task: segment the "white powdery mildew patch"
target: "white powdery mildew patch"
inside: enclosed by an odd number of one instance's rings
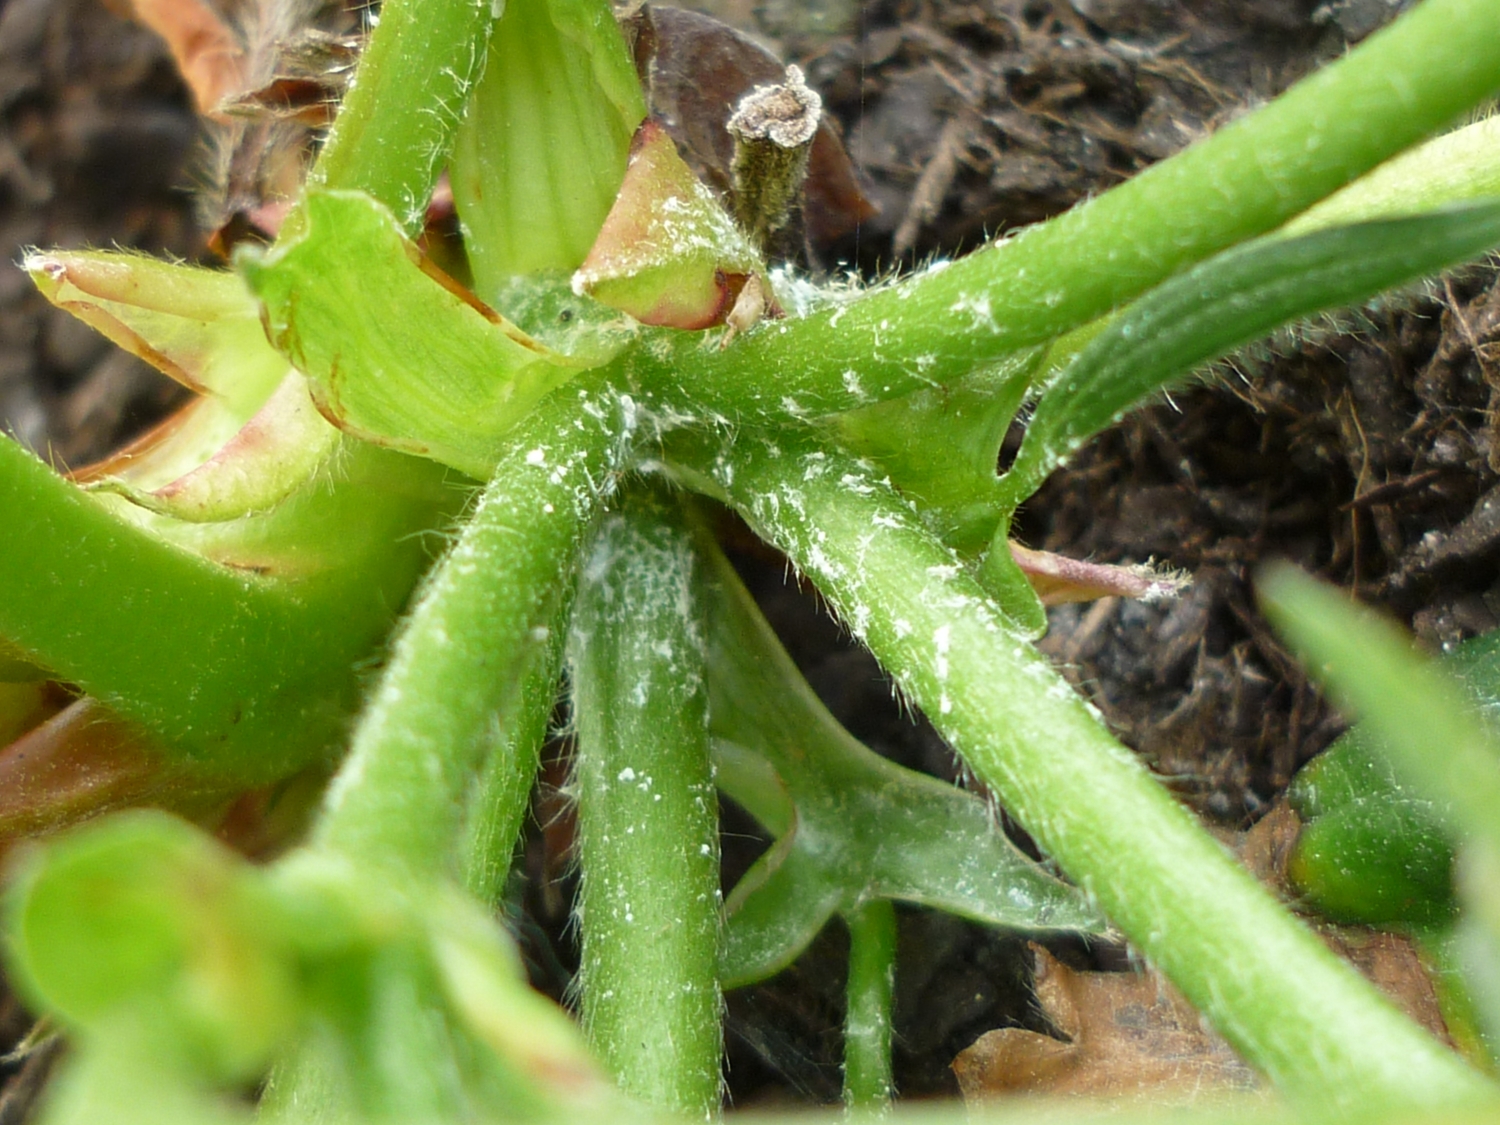
[[[1000,328],[994,317],[988,295],[982,294],[977,295],[963,294],[949,307],[949,312],[969,315],[971,322],[969,326],[971,331],[985,330],[992,334],[999,334]]]
[[[870,607],[862,603],[856,603],[852,607],[848,617],[849,626],[855,638],[864,641],[872,615]]]
[[[808,569],[814,573],[824,577],[828,582],[837,582],[845,573],[844,568],[827,554],[820,544],[815,543],[810,545],[807,553]]]

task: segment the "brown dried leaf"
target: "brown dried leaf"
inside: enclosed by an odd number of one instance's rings
[[[1012,1027],[987,1032],[952,1063],[965,1098],[971,1101],[1013,1094],[1062,1095],[1188,1100],[1207,1094],[1241,1092],[1260,1088],[1258,1077],[1203,1022],[1186,1000],[1154,970],[1137,973],[1074,972],[1061,964],[1036,945],[1036,991],[1044,1015],[1068,1041]],[[1445,1043],[1452,1045],[1432,980],[1413,941],[1407,936],[1354,927],[1320,926],[1317,931],[1331,949],[1352,964],[1411,1017]],[[1223,836],[1252,874],[1281,896],[1286,897],[1285,862],[1301,828],[1300,818],[1282,801],[1247,832]]]
[[[128,0],[127,14],[160,36],[167,44],[182,76],[193,95],[198,111],[207,114],[212,113],[223,98],[242,87],[247,59],[237,37],[205,0]]]
[[[1003,1094],[1170,1097],[1188,1100],[1205,1095],[1258,1089],[1258,1078],[1221,1039],[1208,1030],[1188,1002],[1153,969],[1140,973],[1074,972],[1042,949],[1033,945],[1036,959],[1036,990],[1046,1017],[1070,1042],[1014,1027],[987,1032],[952,1063],[966,1101],[976,1101]]]
[[[363,38],[358,35],[337,35],[314,28],[298,28],[293,38],[277,44],[273,73],[255,88],[229,94],[217,107],[217,112],[230,116],[295,121],[311,128],[323,128],[331,123],[363,46]]]

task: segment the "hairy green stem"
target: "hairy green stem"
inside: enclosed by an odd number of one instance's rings
[[[582,379],[545,399],[512,433],[495,472],[453,548],[432,575],[396,641],[391,659],[355,733],[351,754],[333,784],[317,833],[317,842],[356,858],[424,873],[449,870],[465,793],[483,756],[526,720],[518,717],[528,664],[549,645],[570,593],[572,568],[586,529],[610,490],[630,428],[617,399]],[[529,763],[518,753],[511,768],[522,773]]]
[[[766,324],[722,350],[700,348],[697,339],[678,339],[637,358],[637,377],[654,390],[644,403],[665,415],[744,417],[829,414],[954,380],[981,363],[1077,327],[1144,292],[1175,272],[1250,237],[1267,232],[1450,121],[1500,88],[1500,3],[1495,0],[1430,0],[1262,108],[1068,213],[951,264],[942,262],[905,282],[798,319]]]
[[[575,765],[581,881],[578,910],[583,941],[579,981],[583,1026],[597,1054],[622,1088],[657,1108],[708,1120],[720,1105],[721,1001],[717,977],[721,928],[719,892],[717,803],[709,754],[703,622],[694,593],[696,563],[691,536],[669,504],[650,495],[630,495],[622,512],[605,518],[582,572],[568,648],[578,740]]]
[[[468,800],[460,859],[461,878],[466,889],[482,902],[495,907],[502,901],[530,799],[542,749],[558,695],[565,621],[560,615],[551,628],[554,642],[540,652],[533,653],[523,676],[511,723],[503,730],[499,744],[489,755],[480,778]]]
[[[1032,647],[1006,628],[998,610],[953,554],[925,529],[908,506],[865,465],[787,434],[775,441],[748,439],[731,449],[692,453],[683,442],[684,478],[724,495],[813,578],[844,619],[1036,841],[1250,1061],[1290,1094],[1348,1105],[1444,1103],[1496,1098],[1497,1090],[1399,1012],[1258,885],[1101,724],[1097,715]]]
[[[878,1109],[888,1105],[895,1090],[892,1069],[892,1012],[896,948],[896,918],[893,904],[888,899],[873,899],[844,914],[850,937],[849,969],[846,989],[847,1003],[844,1030],[844,1102],[852,1110]]]
[[[493,0],[386,0],[328,138],[309,177],[310,186],[365,191],[390,208],[409,235],[421,229],[435,179],[449,151],[470,90],[482,73],[486,43],[494,16]]]

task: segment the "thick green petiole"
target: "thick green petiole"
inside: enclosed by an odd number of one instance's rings
[[[315,559],[314,573],[301,579],[273,579],[219,565],[124,521],[13,441],[0,438],[0,492],[4,497],[5,532],[0,538],[0,635],[59,678],[74,683],[183,751],[183,767],[248,785],[285,775],[335,744],[358,693],[355,667],[378,645],[428,555],[415,533],[430,525],[442,485],[435,467],[369,448],[355,453],[363,484],[392,487],[395,493],[362,500],[353,558],[322,558],[304,547],[299,557]],[[306,501],[307,518],[347,530],[348,508],[332,486],[319,483]],[[256,547],[254,520],[246,520],[245,540]],[[378,542],[379,557],[360,553]]]
[[[464,796],[486,753],[497,745],[516,748],[504,733],[533,721],[518,714],[524,703],[538,707],[538,693],[523,691],[528,665],[548,647],[570,594],[572,568],[587,527],[612,486],[628,431],[617,399],[582,380],[544,400],[512,433],[491,485],[483,493],[457,542],[432,576],[395,643],[391,660],[356,730],[351,754],[333,785],[317,834],[318,843],[360,860],[425,873],[450,870]],[[531,756],[517,752],[510,769],[529,776]]]
[[[1148,290],[1167,277],[1230,246],[1274,229],[1358,176],[1430,134],[1500,89],[1500,3],[1495,0],[1427,0],[1393,25],[1295,86],[1280,98],[1121,185],[1045,224],[953,263],[941,263],[906,281],[797,320],[768,324],[718,353],[684,339],[659,358],[640,356],[640,376],[656,393],[648,402],[680,413],[734,417],[816,417],[956,380],[977,365],[1075,328]],[[676,379],[664,382],[654,367],[659,362],[676,369]]]
[[[892,1017],[896,947],[896,921],[894,907],[888,899],[874,899],[844,914],[850,937],[849,969],[846,989],[847,1003],[844,1030],[844,1102],[852,1110],[879,1109],[889,1104],[894,1092],[891,1051],[893,1030]]]
[[[622,512],[606,518],[582,569],[568,649],[578,741],[574,768],[582,875],[578,910],[582,936],[580,998],[584,1028],[598,1056],[622,1088],[655,1107],[707,1120],[720,1105],[721,1001],[717,977],[721,928],[719,892],[717,803],[709,754],[704,629],[694,591],[696,560],[691,536],[667,502],[646,494],[628,496]]]
[[[808,445],[791,433],[695,458],[684,449],[688,480],[723,494],[808,574],[902,686],[1037,842],[1242,1053],[1290,1095],[1348,1105],[1450,1104],[1497,1097],[1496,1089],[1397,1011],[1291,915],[1223,850],[1106,729],[1087,705],[1033,648],[1006,628],[997,609],[952,553],[924,529],[901,499],[858,462]]]

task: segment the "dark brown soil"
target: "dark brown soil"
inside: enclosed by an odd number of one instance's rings
[[[1114,726],[1204,816],[1224,827],[1248,824],[1340,724],[1259,619],[1250,582],[1261,559],[1286,556],[1400,615],[1436,648],[1495,626],[1500,615],[1500,515],[1490,514],[1500,450],[1492,425],[1500,377],[1500,306],[1491,271],[1482,270],[1247,356],[1102,436],[1028,506],[1020,531],[1030,545],[1104,561],[1151,559],[1191,573],[1194,585],[1174,605],[1148,606],[1114,600],[1056,610],[1044,645]],[[990,234],[1043,218],[1142,169],[1337,55],[1405,5],[1386,0],[1190,0],[973,0],[969,2],[722,0],[718,10],[802,63],[838,120],[882,214],[825,255],[871,270],[973,247]],[[168,58],[153,38],[89,0],[8,0],[0,15],[0,234],[13,261],[24,245],[121,245],[194,259],[204,252],[189,193],[197,128]],[[21,272],[0,270],[0,426],[75,466],[108,450],[177,401],[173,387],[38,298]],[[1034,1024],[1021,942],[946,918],[903,911],[898,986],[898,1084],[909,1097],[955,1093],[948,1062],[983,1031],[1006,1024]],[[729,997],[729,1088],[737,1104],[838,1098],[843,935],[833,926],[804,959],[778,979]],[[784,583],[782,566],[746,553],[746,576],[812,683],[851,730],[884,754],[948,777],[954,763],[931,729],[904,716],[872,660],[850,646],[810,595]],[[541,984],[560,993],[573,957],[562,935],[566,886],[532,889],[522,930]],[[749,818],[726,809],[727,861],[741,871],[760,846]],[[1118,950],[1064,950],[1075,961],[1117,958]],[[540,834],[529,867],[543,873]]]

